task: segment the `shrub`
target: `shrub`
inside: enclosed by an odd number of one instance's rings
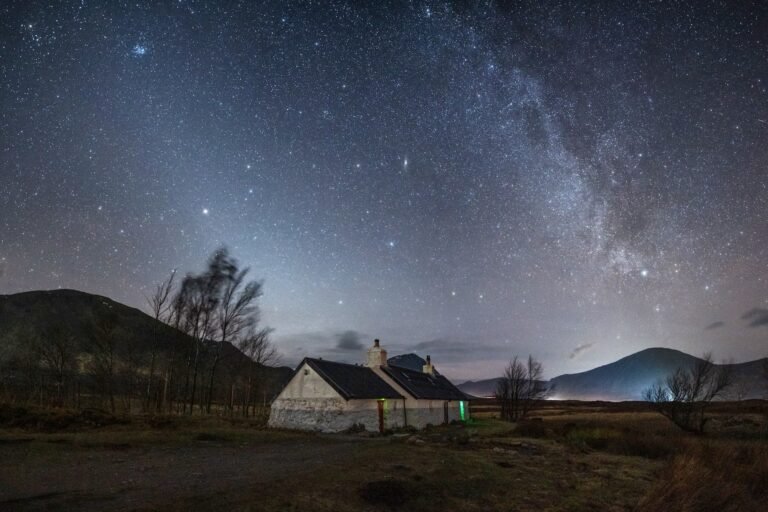
[[[674,460],[661,476],[657,483],[639,504],[638,511],[748,512],[765,510],[765,505],[768,501],[768,447],[751,444],[738,444],[732,443],[715,447],[704,445],[692,446]]]

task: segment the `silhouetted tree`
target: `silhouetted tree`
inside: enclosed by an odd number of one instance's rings
[[[146,299],[153,317],[156,321],[153,325],[153,338],[151,344],[149,359],[149,366],[146,390],[144,404],[144,411],[150,410],[157,356],[160,348],[159,323],[170,320],[169,316],[172,310],[172,298],[171,294],[173,289],[176,272],[174,269],[167,279],[158,285],[151,296]]]
[[[77,350],[77,345],[75,336],[68,328],[61,325],[57,325],[46,332],[44,338],[34,337],[36,344],[35,349],[39,357],[41,366],[47,373],[53,377],[55,389],[53,401],[54,406],[63,406],[66,390],[66,382],[73,369]]]
[[[222,288],[222,295],[217,308],[216,317],[219,339],[215,346],[209,377],[207,412],[210,413],[213,396],[215,375],[220,358],[223,345],[237,339],[245,328],[258,322],[258,310],[254,303],[261,294],[261,283],[256,281],[244,282],[249,271],[248,267],[239,271],[237,261],[230,258]]]
[[[495,396],[501,407],[501,419],[508,421],[517,421],[524,418],[533,410],[548,396],[549,391],[543,380],[543,366],[531,356],[529,355],[527,362],[520,361],[516,355],[505,368],[504,374],[497,384]]]
[[[184,389],[188,398],[189,412],[192,413],[196,397],[198,375],[200,368],[202,351],[215,332],[216,322],[216,314],[221,295],[221,291],[227,275],[232,274],[232,264],[226,248],[217,249],[209,260],[207,270],[199,275],[188,274],[182,282],[180,293],[184,308],[183,322],[184,330],[191,338],[191,346],[188,354],[187,371]]]
[[[94,323],[89,341],[89,350],[91,357],[90,370],[96,381],[102,394],[107,396],[112,413],[116,410],[115,401],[115,378],[119,361],[118,349],[119,331],[117,320],[113,313],[104,313],[99,316]]]
[[[266,384],[260,377],[263,367],[273,365],[278,362],[278,353],[270,338],[273,329],[267,327],[259,329],[251,327],[245,336],[240,339],[238,346],[242,353],[246,355],[248,359],[245,370],[245,390],[242,411],[244,416],[249,416],[249,410],[252,406],[255,412],[256,402],[255,397],[260,387]]]
[[[705,353],[702,359],[698,360],[689,368],[679,368],[662,383],[658,383],[646,389],[643,396],[646,401],[651,403],[654,408],[680,428],[686,431],[698,434],[704,433],[704,429],[707,421],[706,410],[712,401],[722,395],[732,382],[729,365],[714,365],[711,353]]]

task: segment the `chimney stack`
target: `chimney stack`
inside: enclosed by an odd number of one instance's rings
[[[431,362],[431,358],[428,354],[426,357],[426,363],[423,367],[423,373],[429,374],[433,376],[434,372],[433,366]]]
[[[368,351],[367,363],[366,366],[373,368],[387,365],[387,351],[381,348],[379,339],[375,339],[373,347],[369,348]]]

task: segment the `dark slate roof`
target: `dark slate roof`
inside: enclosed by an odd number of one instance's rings
[[[382,367],[383,371],[415,398],[420,399],[451,400],[469,400],[469,397],[462,392],[457,388],[445,377],[438,374],[431,375],[423,372],[396,366],[391,365]]]
[[[302,367],[303,363],[307,363],[315,371],[339,393],[344,399],[367,399],[390,398],[402,398],[402,396],[368,367],[310,358],[305,358],[298,368]]]

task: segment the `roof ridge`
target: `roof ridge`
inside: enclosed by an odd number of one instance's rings
[[[333,364],[349,366],[359,368],[370,368],[369,366],[357,364],[341,362],[332,360],[328,360],[319,358],[305,357],[305,360],[310,360],[323,363],[329,363]]]

